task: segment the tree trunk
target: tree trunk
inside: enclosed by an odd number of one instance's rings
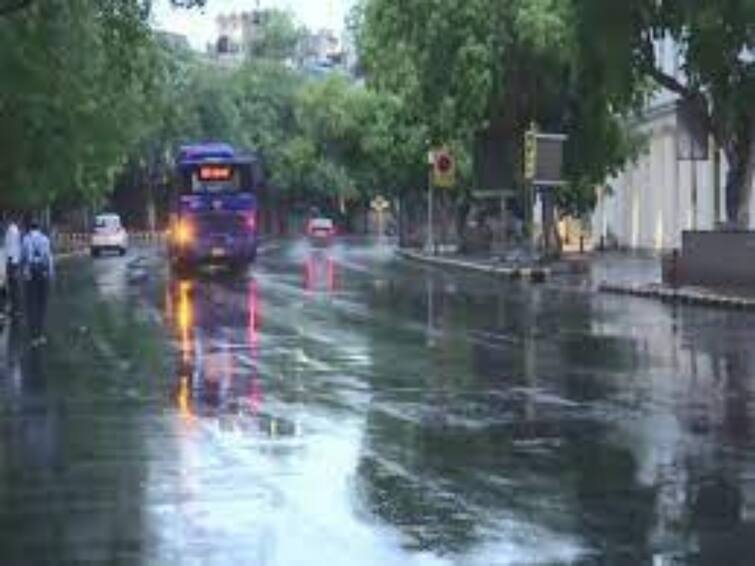
[[[749,214],[749,207],[752,190],[753,178],[755,171],[755,120],[753,120],[729,147],[726,153],[729,168],[726,183],[726,204],[727,222],[731,225],[741,229],[748,229],[750,221]]]
[[[544,254],[546,258],[558,258],[561,254],[561,242],[558,230],[555,202],[555,195],[552,189],[542,192],[542,218],[543,242]]]
[[[154,196],[154,189],[153,185],[150,181],[147,186],[146,205],[146,222],[148,231],[153,232],[156,230],[156,210]]]

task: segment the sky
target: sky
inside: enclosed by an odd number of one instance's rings
[[[201,9],[179,10],[172,8],[169,0],[156,0],[152,25],[157,29],[170,31],[186,35],[193,47],[203,50],[207,44],[216,38],[215,17],[221,13],[229,13],[253,10],[258,3],[261,8],[277,8],[291,11],[298,23],[313,29],[329,28],[339,32],[344,28],[344,20],[348,11],[353,4],[353,0],[258,0],[207,0],[206,7]]]

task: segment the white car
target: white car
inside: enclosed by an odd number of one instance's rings
[[[122,225],[120,217],[116,214],[100,214],[95,219],[94,228],[91,239],[90,247],[92,256],[98,256],[104,251],[113,251],[122,255],[126,254],[128,247],[128,234]]]

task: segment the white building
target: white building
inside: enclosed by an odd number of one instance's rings
[[[681,245],[681,233],[686,230],[710,230],[725,219],[725,203],[726,165],[725,157],[719,151],[720,167],[716,167],[715,146],[711,140],[709,160],[696,162],[679,160],[677,151],[678,113],[678,99],[668,92],[661,92],[648,106],[647,111],[630,126],[637,129],[646,139],[647,148],[636,162],[631,164],[618,176],[608,180],[606,188],[599,190],[598,203],[592,218],[593,243],[597,246],[602,242],[627,249],[667,250]],[[680,76],[679,60],[672,41],[668,40],[657,44],[657,55],[665,72]],[[750,218],[755,218],[755,202],[752,202]]]
[[[261,36],[261,31],[264,20],[267,16],[266,12],[259,10],[255,10],[238,13],[222,14],[216,18],[217,38],[215,42],[208,46],[208,52],[219,60],[229,62],[239,62],[243,61],[250,48]]]
[[[298,57],[300,66],[304,66],[316,64],[323,65],[327,65],[340,64],[343,57],[343,51],[341,47],[341,42],[333,30],[323,29],[316,32],[308,32],[304,33],[300,40],[298,47]]]

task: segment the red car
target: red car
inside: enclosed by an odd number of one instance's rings
[[[329,243],[336,234],[335,226],[332,219],[319,217],[321,218],[313,218],[308,222],[307,231],[308,236],[313,243],[324,244]]]

